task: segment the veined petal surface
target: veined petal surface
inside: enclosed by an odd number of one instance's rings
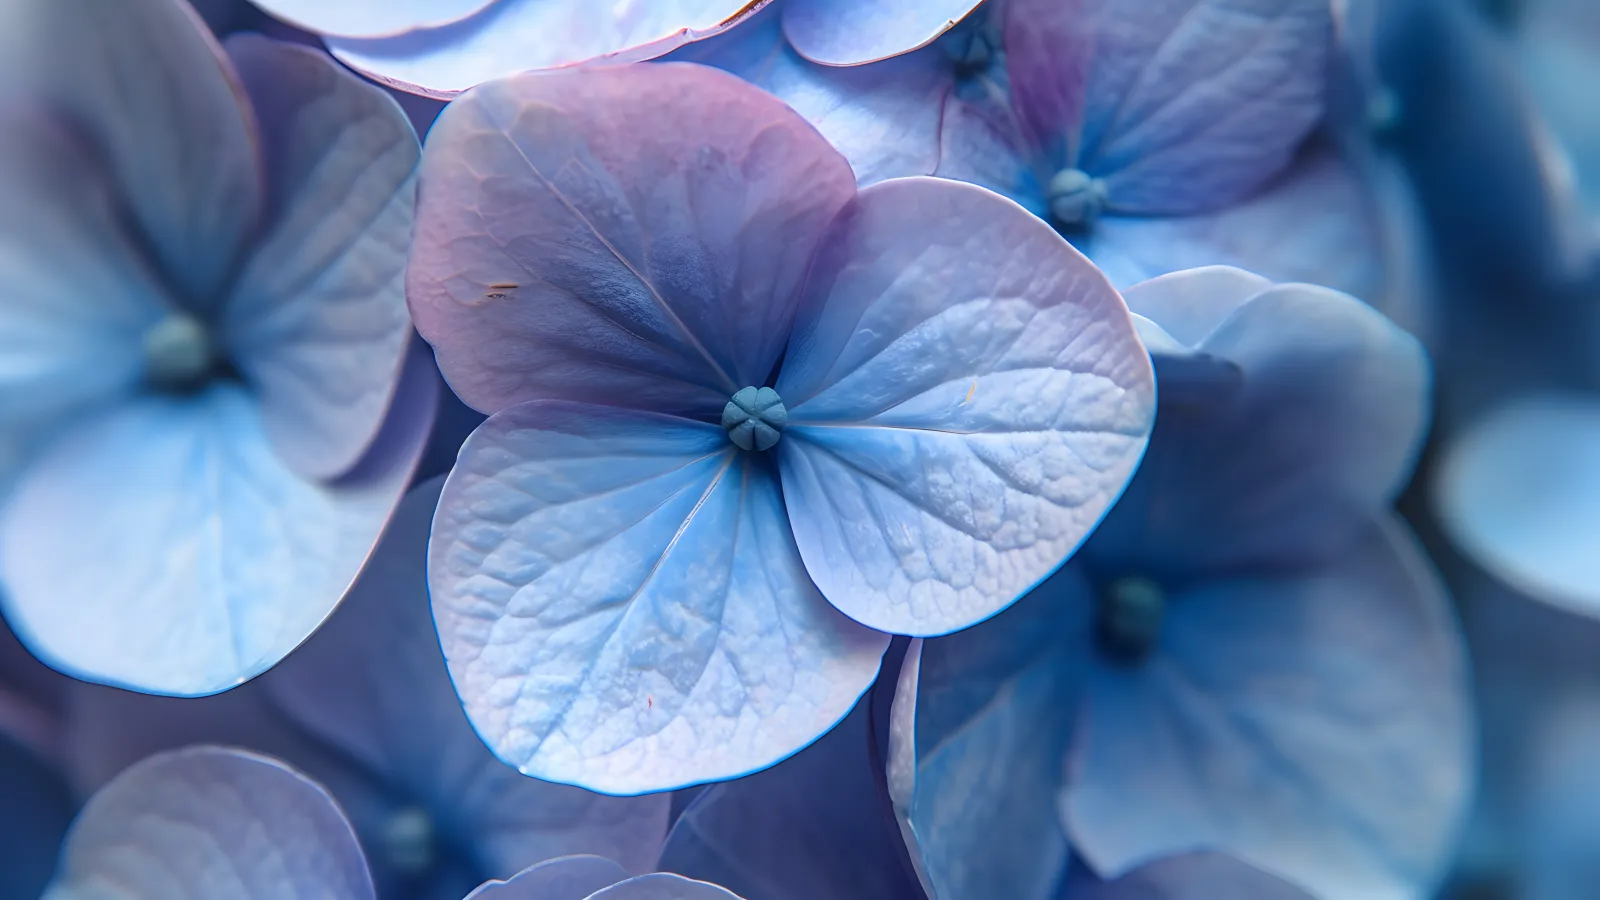
[[[264,426],[280,458],[305,477],[327,479],[347,472],[371,445],[389,408],[412,335],[404,294],[404,275],[413,217],[419,145],[405,114],[386,93],[345,71],[319,50],[250,35],[232,37],[226,46],[255,105],[271,187],[272,221],[266,235],[256,244],[222,313],[221,336],[233,362],[260,397]]]
[[[500,758],[537,777],[619,794],[648,792],[743,775],[792,754],[840,721],[875,677],[888,637],[857,625],[830,607],[811,582],[789,531],[778,484],[765,459],[736,450],[721,427],[667,416],[561,402],[538,402],[514,407],[491,417],[468,441],[446,485],[433,526],[429,570],[435,616],[452,676],[475,728]]]
[[[94,795],[74,824],[64,847],[57,879],[45,895],[46,900],[196,900],[226,897],[242,900],[372,900],[375,896],[360,847],[339,807],[321,787],[274,760],[237,750],[202,746],[155,756],[131,768]]]
[[[936,178],[890,180],[862,191],[857,203],[839,217],[812,270],[801,314],[776,387],[791,412],[779,453],[788,512],[807,570],[830,602],[861,623],[898,634],[933,635],[964,628],[1004,608],[1051,573],[1084,540],[1122,491],[1142,455],[1155,413],[1151,366],[1122,300],[1094,267],[1041,220],[984,188]]]
[[[898,56],[926,45],[954,26],[980,5],[983,0],[787,0],[782,4],[784,32],[799,54],[814,62],[834,66],[853,66]]]
[[[541,397],[626,405],[660,412],[716,416],[735,390],[764,383],[787,338],[805,269],[831,218],[855,193],[849,164],[791,109],[766,93],[710,67],[678,63],[531,73],[484,86],[448,107],[433,130],[424,159],[417,234],[407,285],[412,312],[450,384],[469,405],[487,413]]]

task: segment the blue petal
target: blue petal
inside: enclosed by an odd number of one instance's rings
[[[0,883],[0,900],[38,900],[54,872],[54,858],[73,815],[74,805],[70,790],[59,774],[34,754],[0,734],[0,869],[6,876]]]
[[[493,4],[497,0],[340,0],[335,4],[322,0],[250,0],[254,5],[276,17],[317,34],[356,36],[380,36],[445,25],[465,18]]]
[[[450,681],[429,606],[425,567],[430,526],[443,479],[419,485],[402,502],[366,569],[336,613],[308,642],[260,682],[289,718],[360,763],[396,792],[425,808],[441,833],[468,846],[487,871],[503,876],[543,860],[571,854],[596,853],[616,860],[635,873],[652,869],[667,828],[670,797],[611,798],[526,777],[496,759],[472,730]]]
[[[794,337],[776,386],[791,414],[779,452],[788,511],[807,570],[830,602],[863,624],[897,633],[932,635],[964,628],[1004,608],[1054,570],[1084,540],[1124,488],[1144,449],[1154,412],[1154,378],[1122,300],[1093,267],[1042,221],[984,189],[951,181],[919,178],[885,182],[862,191],[858,204],[840,218],[814,265]]]
[[[741,23],[772,0],[652,0],[648,3],[597,5],[591,0],[499,0],[476,15],[449,25],[380,39],[328,38],[327,45],[340,60],[380,81],[407,90],[444,97],[502,77],[536,69],[568,67],[594,60],[629,62],[654,59],[688,43],[711,36]]]
[[[833,66],[853,66],[897,56],[927,45],[964,18],[981,4],[982,0],[788,0],[783,6],[783,25],[786,35],[801,55],[812,61]]]
[[[107,5],[91,0],[62,0],[48,3],[11,3],[0,19],[0,93],[34,104],[57,121],[70,121],[98,163],[81,171],[111,187],[121,217],[172,289],[169,301],[205,309],[219,299],[257,225],[262,207],[262,167],[251,118],[234,73],[202,22],[183,0],[165,0]]]
[[[1567,172],[1574,198],[1582,206],[1576,239],[1592,261],[1600,251],[1600,127],[1596,126],[1592,99],[1585,87],[1600,77],[1600,67],[1595,58],[1600,46],[1591,10],[1573,2],[1540,2],[1526,4],[1526,14],[1517,19],[1513,54],[1540,113],[1560,144],[1549,151],[1560,155],[1559,167]]]
[[[1283,880],[1230,857],[1214,853],[1193,853],[1159,860],[1112,881],[1103,882],[1086,873],[1081,866],[1074,869],[1074,875],[1062,892],[1059,900],[1314,900],[1311,895]]]
[[[485,883],[468,896],[465,900],[585,900],[600,890],[627,879],[628,873],[613,861],[601,857],[578,855],[551,859],[525,869],[510,879]]]
[[[591,895],[587,900],[742,900],[737,895],[714,885],[666,873],[654,873],[629,880]]]
[[[331,900],[370,900],[375,896],[358,843],[340,809],[321,787],[278,762],[241,751],[202,747],[156,756],[130,769],[93,796],[73,826],[63,851],[57,880],[45,896],[46,900],[165,898],[191,896],[200,888],[209,896],[254,900],[302,900],[311,896]]]
[[[871,741],[871,704],[863,701],[842,723],[814,744],[769,770],[706,788],[679,817],[662,852],[660,868],[721,885],[751,900],[922,900],[923,896],[903,858],[904,852],[880,777],[876,777],[877,753]]]
[[[996,617],[958,634],[913,642],[902,668],[891,717],[888,779],[906,841],[928,894],[941,900],[979,900],[1000,896],[1017,900],[1052,900],[1069,858],[1068,842],[1057,816],[1055,797],[1060,785],[1092,610],[1091,590],[1079,568],[1069,565],[1030,595]]]
[[[269,668],[309,635],[332,610],[358,572],[400,496],[426,439],[436,397],[436,377],[424,355],[415,354],[393,416],[366,459],[344,479],[327,485],[303,481],[284,467],[267,442],[257,410],[242,389],[221,383],[194,397],[148,396],[65,429],[22,474],[14,494],[0,510],[0,569],[7,585],[6,614],[24,643],[50,665],[81,678],[155,693],[197,695],[226,690]]]
[[[274,221],[249,258],[222,313],[221,334],[231,359],[261,397],[264,426],[279,456],[295,471],[312,478],[331,478],[351,469],[375,438],[393,397],[412,332],[405,304],[403,279],[413,217],[416,169],[421,155],[414,132],[398,105],[381,91],[341,69],[325,53],[246,34],[229,40],[228,50],[254,100],[272,189]]]
[[[1487,417],[1454,440],[1439,471],[1435,494],[1440,519],[1453,541],[1476,562],[1502,581],[1539,599],[1587,616],[1600,616],[1600,562],[1593,552],[1600,538],[1600,479],[1595,463],[1600,453],[1600,405],[1585,397],[1547,394],[1525,397]]]
[[[1088,551],[1112,570],[1136,569],[1152,577],[1185,578],[1242,565],[1278,565],[1336,554],[1348,535],[1372,515],[1387,509],[1410,475],[1428,416],[1428,365],[1416,341],[1355,299],[1308,285],[1278,285],[1247,299],[1197,343],[1196,350],[1239,367],[1240,381],[1194,386],[1166,381],[1161,387],[1162,404],[1150,450],[1131,488],[1098,531]],[[1186,284],[1209,284],[1217,270],[1203,269],[1170,275],[1128,291],[1130,306],[1158,321],[1177,309]],[[1218,312],[1239,295],[1230,288],[1225,300],[1210,301]],[[1164,367],[1163,379],[1183,374]]]
[[[1324,567],[1296,572],[1292,569],[1199,583],[1172,596],[1159,655],[1140,668],[1103,663],[1088,685],[1061,806],[1074,846],[1102,876],[1117,876],[1145,862],[1200,846],[1212,847],[1279,874],[1330,900],[1378,900],[1426,896],[1442,874],[1469,800],[1473,729],[1462,639],[1438,580],[1410,534],[1393,521],[1372,528]]]
[[[756,88],[708,67],[679,63],[528,74],[487,85],[449,106],[431,134],[424,162],[417,234],[408,280],[408,296],[420,331],[434,346],[447,381],[467,403],[486,413],[543,397],[632,406],[662,412],[715,416],[737,389],[763,384],[784,346],[807,265],[831,218],[855,193],[847,162],[792,110]]]
[[[1518,896],[1539,900],[1582,900],[1592,889],[1600,821],[1596,817],[1600,799],[1600,779],[1596,779],[1593,762],[1600,747],[1600,702],[1590,683],[1551,705],[1547,697],[1540,697],[1548,706],[1532,737],[1533,748],[1522,778],[1526,796],[1513,812],[1516,831]]]
[[[875,677],[887,640],[833,611],[810,581],[791,537],[776,479],[762,460],[735,450],[720,426],[605,407],[547,402],[524,404],[494,415],[470,437],[441,497],[430,547],[429,576],[436,619],[453,678],[475,728],[499,757],[531,775],[611,793],[637,793],[738,776],[774,763],[808,744],[844,716]]]

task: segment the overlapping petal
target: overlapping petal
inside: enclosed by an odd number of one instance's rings
[[[738,388],[764,383],[783,348],[807,263],[831,217],[855,192],[849,164],[789,107],[728,75],[700,65],[672,64],[522,75],[485,86],[450,106],[435,127],[425,155],[417,236],[407,287],[413,313],[453,389],[473,407],[492,413],[515,403],[549,397],[714,416]]]
[[[587,900],[742,900],[738,896],[718,886],[668,873],[654,873],[625,881],[594,894]]]
[[[656,58],[694,41],[709,37],[740,24],[771,0],[656,0],[597,5],[587,0],[496,0],[477,14],[448,25],[377,39],[329,37],[328,48],[343,62],[383,82],[414,92],[446,97],[491,80],[530,70],[570,66],[597,60],[631,62]]]
[[[372,443],[387,413],[412,334],[404,296],[404,272],[414,210],[415,178],[420,152],[414,132],[398,105],[383,92],[339,68],[325,53],[247,34],[230,39],[227,49],[254,104],[269,177],[272,224],[255,245],[220,316],[220,340],[261,401],[264,426],[277,452],[292,469],[310,478],[332,478],[350,469]]]
[[[803,57],[818,63],[834,66],[853,66],[894,57],[929,44],[981,5],[982,0],[788,0],[782,5],[784,33]]]
[[[342,0],[334,4],[320,0],[250,0],[254,5],[278,18],[317,34],[362,37],[375,37],[446,25],[460,20],[494,4],[498,0]]]
[[[437,399],[437,377],[423,354],[413,353],[391,417],[366,457],[343,479],[327,484],[304,481],[286,468],[266,441],[258,411],[242,388],[222,382],[193,397],[149,395],[66,428],[22,475],[0,518],[0,569],[7,585],[6,614],[21,639],[41,658],[79,678],[158,693],[197,695],[225,690],[267,669],[308,636],[332,610],[361,567],[404,489],[426,439]]]
[[[762,459],[739,454],[720,427],[661,415],[557,402],[516,406],[491,417],[468,441],[442,495],[430,547],[430,578],[435,614],[450,670],[473,724],[497,755],[529,774],[612,793],[638,793],[739,775],[771,764],[804,746],[843,717],[874,678],[888,638],[857,625],[832,609],[813,586],[791,537],[776,479]]]
[[[628,873],[613,861],[601,857],[580,855],[551,859],[527,868],[510,879],[484,883],[465,900],[585,900],[605,888],[627,879]]]
[[[310,896],[337,900],[372,900],[375,895],[358,842],[338,806],[319,786],[278,762],[241,751],[202,747],[156,756],[130,769],[94,796],[74,824],[62,853],[57,879],[45,896],[49,900],[141,900],[152,897],[174,898],[229,897],[244,900],[301,900]]]
[[[790,423],[779,451],[787,508],[805,566],[828,600],[856,620],[884,631],[928,635],[957,630],[996,613],[1048,575],[1082,542],[1122,491],[1144,450],[1154,411],[1154,377],[1121,299],[1093,266],[1035,216],[981,188],[942,179],[899,179],[868,188],[838,221],[818,256],[776,389],[789,406]]]
[[[1288,877],[1322,897],[1370,900],[1419,896],[1436,886],[1465,810],[1473,728],[1467,700],[1464,647],[1438,580],[1410,535],[1393,521],[1370,529],[1341,556],[1320,568],[1205,582],[1170,598],[1160,657],[1139,668],[1103,667],[1088,686],[1061,805],[1074,846],[1102,876],[1117,876],[1146,862],[1199,846],[1216,848]]]

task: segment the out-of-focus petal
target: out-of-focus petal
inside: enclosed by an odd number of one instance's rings
[[[626,881],[591,895],[587,900],[742,900],[738,896],[718,886],[668,873],[654,873]]]
[[[498,0],[341,0],[331,3],[324,0],[250,0],[253,4],[271,15],[314,33],[360,37],[382,36],[441,26],[458,21],[494,4]]]
[[[829,607],[808,577],[789,530],[777,481],[766,460],[735,449],[720,426],[614,408],[547,402],[521,405],[491,417],[468,441],[445,487],[435,519],[428,567],[435,615],[452,676],[475,728],[499,757],[531,775],[611,793],[642,793],[742,775],[790,755],[839,722],[873,680],[889,638],[863,628]]]
[[[1115,877],[1151,860],[1206,845],[1283,875],[1329,900],[1379,900],[1427,895],[1441,876],[1469,800],[1472,730],[1463,641],[1437,577],[1404,527],[1392,521],[1371,528],[1338,559],[1319,569],[1216,581],[1178,592],[1169,600],[1159,656],[1138,669],[1103,663],[1086,690],[1084,713],[1074,743],[1061,809],[1074,846],[1102,876]]]
[[[585,900],[600,890],[627,879],[628,872],[611,860],[596,856],[576,855],[548,860],[527,868],[510,879],[485,883],[468,896],[465,900]]]
[[[74,813],[74,802],[68,787],[59,774],[34,753],[0,733],[0,869],[6,876],[0,883],[0,900],[38,900],[54,873],[54,859]]]
[[[1312,895],[1279,878],[1231,857],[1215,853],[1197,852],[1158,860],[1111,881],[1101,881],[1078,865],[1061,893],[1060,900],[1313,900]]]
[[[983,0],[787,0],[782,6],[784,33],[800,55],[811,61],[832,66],[853,66],[894,57],[927,45],[964,18],[981,4]]]
[[[373,557],[340,608],[306,644],[261,683],[289,717],[337,747],[428,810],[438,830],[472,847],[492,874],[507,875],[540,861],[570,854],[599,853],[638,873],[652,870],[666,832],[669,797],[613,798],[529,778],[500,762],[484,746],[464,715],[441,654],[427,593],[426,565],[429,530],[443,481],[439,478],[416,488],[403,500]]]
[[[1212,210],[1245,197],[1283,169],[1322,114],[1332,38],[1332,22],[1329,0],[1160,0],[1141,4],[1135,14],[1121,0],[1011,0],[1006,7],[1005,45],[1015,106],[1026,130],[1053,166],[1078,169],[1104,181],[1111,211],[1167,215]]]
[[[63,850],[57,879],[45,896],[46,900],[142,900],[146,898],[227,897],[242,900],[301,900],[312,897],[330,900],[371,900],[375,895],[360,848],[339,807],[322,788],[281,763],[243,751],[203,747],[158,755],[128,770],[93,796],[73,826]]]
[[[1081,571],[1070,564],[1034,593],[1001,614],[966,631],[944,637],[914,641],[903,665],[891,715],[888,779],[905,839],[929,896],[938,900],[978,900],[998,896],[1023,900],[1052,900],[1070,855],[1066,835],[1059,822],[1055,796],[1060,787],[1081,672],[1086,661],[1093,594]]]
[[[1136,570],[1155,578],[1183,579],[1251,564],[1277,566],[1339,554],[1345,541],[1372,516],[1388,509],[1411,473],[1429,411],[1427,359],[1417,342],[1358,300],[1310,285],[1277,285],[1247,300],[1197,344],[1197,351],[1238,367],[1239,380],[1192,386],[1173,381],[1161,385],[1162,402],[1150,451],[1127,493],[1099,529],[1088,551],[1110,571]],[[1156,319],[1175,304],[1165,302],[1215,271],[1203,269],[1172,274],[1129,290],[1129,306]]]
[[[245,34],[229,40],[227,49],[255,103],[271,190],[273,223],[249,259],[222,314],[221,335],[232,360],[260,397],[264,426],[279,456],[295,471],[310,478],[330,478],[348,471],[370,446],[388,411],[412,334],[405,303],[404,274],[414,208],[415,174],[420,154],[416,136],[401,110],[386,94],[345,71],[319,50]]]
[[[791,414],[779,452],[788,512],[807,569],[829,601],[856,620],[881,630],[927,636],[957,630],[996,613],[1051,573],[1087,536],[1121,493],[1143,453],[1154,413],[1154,376],[1121,299],[1094,267],[1037,217],[985,189],[953,181],[917,177],[874,185],[839,219],[813,268],[792,343],[776,386]]]
[[[76,129],[89,154],[99,158],[122,218],[173,292],[170,300],[204,312],[218,301],[259,221],[263,201],[262,168],[253,120],[232,68],[202,21],[183,0],[107,4],[93,0],[8,3],[0,18],[0,103],[24,104]]]
[[[743,22],[771,0],[632,0],[601,6],[590,0],[498,0],[475,15],[445,26],[376,39],[328,38],[329,49],[346,64],[382,82],[410,91],[445,97],[489,81],[529,70],[565,67],[596,60],[624,63],[653,59],[689,43],[712,36]]]
[[[1492,575],[1536,598],[1587,615],[1600,617],[1600,562],[1595,553],[1600,534],[1600,404],[1576,395],[1543,394],[1524,398],[1498,410],[1455,439],[1439,469],[1435,489],[1436,510],[1451,539]]]
[[[406,289],[419,330],[434,346],[447,381],[470,406],[491,413],[519,402],[551,397],[715,416],[737,389],[764,383],[787,338],[807,265],[829,221],[855,192],[848,163],[787,105],[723,72],[684,63],[532,73],[485,86],[447,107],[432,134],[424,160],[417,237]]]
[[[1518,850],[1517,895],[1532,900],[1582,900],[1592,888],[1600,821],[1597,817],[1600,782],[1595,776],[1593,761],[1600,748],[1600,701],[1591,688],[1581,690],[1544,710],[1531,738],[1532,750],[1520,785],[1526,794],[1512,815],[1517,827],[1514,838]]]
[[[40,658],[75,677],[156,693],[198,696],[231,688],[272,666],[311,633],[332,610],[360,569],[404,489],[426,439],[437,393],[437,377],[423,354],[415,353],[392,415],[367,457],[342,480],[326,485],[303,481],[284,466],[266,440],[256,408],[240,388],[221,383],[194,397],[151,396],[85,420],[62,432],[23,474],[0,519],[0,565],[7,587],[6,614],[19,636]]]
[[[874,773],[879,763],[870,739],[871,704],[862,701],[842,723],[805,750],[766,771],[708,787],[694,799],[673,826],[659,868],[722,885],[749,900],[924,900],[903,858],[904,852],[881,781]]]

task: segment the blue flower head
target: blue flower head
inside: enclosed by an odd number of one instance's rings
[[[0,570],[8,619],[35,654],[71,675],[150,692],[193,695],[229,689],[274,664],[326,618],[359,569],[405,485],[427,433],[437,388],[425,357],[407,352],[413,338],[403,301],[402,280],[419,154],[414,134],[394,103],[314,50],[244,35],[218,48],[190,9],[175,0],[108,5],[75,0],[7,4],[0,57],[5,142],[0,153],[0,459]]]
[[[1429,370],[1416,341],[1355,299],[1323,288],[1273,283],[1241,270],[1218,267],[1165,275],[1126,292],[1156,363],[1161,395],[1157,428],[1135,481],[1082,551],[1039,589],[991,620],[959,634],[912,642],[892,713],[888,779],[906,835],[934,898],[1049,898],[1071,856],[1105,879],[1195,847],[1208,847],[1287,878],[1321,898],[1417,897],[1437,884],[1463,814],[1471,777],[1470,718],[1461,638],[1437,578],[1389,507],[1408,476],[1426,421]]]
[[[849,164],[789,107],[723,72],[695,65],[667,64],[536,73],[484,85],[450,106],[436,124],[424,159],[417,239],[407,283],[413,313],[456,393],[491,418],[469,438],[443,491],[430,542],[429,579],[444,652],[472,723],[499,757],[536,776],[621,794],[738,776],[788,756],[839,721],[873,680],[890,633],[946,634],[994,614],[1046,576],[1087,536],[1126,483],[1143,450],[1154,409],[1153,377],[1122,300],[1097,271],[1051,229],[1010,202],[972,185],[924,178],[889,181],[858,192]]]

